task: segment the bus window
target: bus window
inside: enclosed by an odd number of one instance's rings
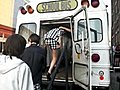
[[[90,23],[89,21],[90,25],[91,37],[91,42],[100,42],[101,41],[103,37],[102,34],[103,34],[102,31],[102,24],[100,19],[90,19]],[[81,40],[82,38],[82,33],[83,31],[84,39],[87,38],[87,32],[86,34],[87,30],[85,30],[85,25],[87,25],[83,23],[86,23],[84,21],[86,20],[80,20],[78,23],[78,27],[77,40]]]
[[[31,34],[36,32],[36,24],[34,23],[23,23],[25,24],[21,24],[19,28],[19,32],[18,33],[23,36],[27,41],[28,39]]]
[[[85,27],[86,23],[85,20],[80,20],[78,23],[78,27],[77,31],[78,29],[77,34],[77,40],[82,40],[82,35],[84,35],[84,39],[87,38],[88,35],[87,34],[86,25]]]
[[[102,31],[102,23],[100,19],[92,19],[90,20],[90,24],[91,38],[91,42],[98,42],[102,41],[103,36],[101,35],[103,34]]]

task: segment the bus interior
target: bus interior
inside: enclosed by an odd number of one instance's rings
[[[58,55],[58,59],[56,65],[56,71],[57,69],[56,73],[54,69],[53,74],[55,74],[54,82],[55,80],[55,82],[60,81],[65,82],[66,80],[66,76],[68,76],[68,83],[69,81],[72,82],[72,39],[71,34],[70,32],[66,32],[66,33],[61,39],[61,45],[60,49],[57,50]],[[40,46],[44,46],[43,47],[45,46],[44,41],[44,34],[48,32],[50,30],[54,28],[59,28],[57,27],[63,26],[68,28],[72,28],[70,26],[70,20],[58,20],[50,21],[46,20],[48,21],[40,21],[40,31],[39,29],[40,33],[39,31],[40,41]],[[46,67],[47,67],[42,77],[43,81],[43,83],[47,80],[46,75],[46,74],[48,70],[48,68],[50,64],[51,58],[52,60],[51,53],[51,49],[48,47],[46,47],[47,56],[46,59]]]

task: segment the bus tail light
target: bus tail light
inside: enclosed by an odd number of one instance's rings
[[[33,8],[29,5],[26,6],[26,7],[28,11],[28,13],[32,14],[34,12]]]
[[[104,72],[103,71],[99,71],[99,74],[100,78],[99,76],[100,80],[104,80]]]
[[[87,0],[82,0],[81,3],[82,7],[87,7],[85,6],[89,7],[89,1]]]
[[[91,58],[93,62],[98,62],[100,60],[100,56],[97,54],[92,54],[92,57]]]
[[[20,10],[22,14],[26,14],[27,12],[24,7],[20,7]]]
[[[99,6],[99,0],[91,0],[91,5],[95,8]]]
[[[104,80],[104,76],[100,76],[100,80]]]

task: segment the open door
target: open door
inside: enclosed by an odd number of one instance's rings
[[[76,14],[73,19],[74,23],[73,38],[73,74],[72,72],[73,76],[73,79],[75,83],[79,85],[86,90],[91,90],[91,65],[90,54],[91,50],[90,45],[91,47],[90,43],[91,43],[90,35],[89,22],[87,14],[86,8],[81,8],[81,11],[80,9],[79,13]]]

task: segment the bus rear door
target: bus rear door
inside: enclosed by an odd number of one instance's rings
[[[91,67],[90,52],[91,51],[90,44],[90,32],[88,19],[87,14],[86,8],[81,8],[81,10],[77,13],[75,14],[73,19],[74,23],[73,38],[73,74],[72,72],[73,76],[73,79],[75,83],[76,84],[77,84],[86,90],[91,90]]]

